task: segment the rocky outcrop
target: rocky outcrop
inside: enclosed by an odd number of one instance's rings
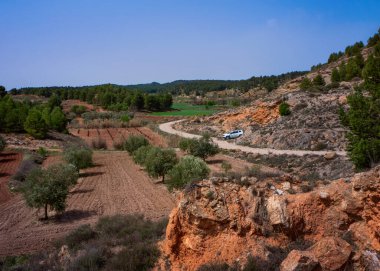
[[[274,191],[259,182],[246,186],[216,178],[189,187],[180,197],[179,204],[173,211],[170,217],[165,240],[161,245],[164,257],[170,262],[170,270],[196,270],[200,265],[210,262],[225,262],[231,264],[237,262],[243,267],[248,255],[252,255],[258,267],[265,270],[281,264],[281,270],[340,270],[349,266],[362,271],[365,266],[378,266],[380,247],[380,217],[380,166],[368,172],[357,174],[349,181],[338,180],[327,186],[308,193],[275,195]]]

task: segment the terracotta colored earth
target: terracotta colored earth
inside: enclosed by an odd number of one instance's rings
[[[104,112],[105,110],[100,107],[97,107],[88,103],[84,102],[80,100],[74,99],[70,99],[72,100],[66,100],[62,101],[62,105],[61,103],[64,112],[66,112],[66,113],[71,111],[72,106],[76,105],[81,106],[83,106],[87,108],[87,110],[91,111]]]
[[[83,224],[94,224],[99,217],[107,215],[140,213],[151,219],[157,219],[168,216],[175,204],[174,199],[163,185],[154,184],[142,169],[134,163],[126,152],[113,152],[94,152],[94,161],[96,166],[83,171],[78,183],[71,191],[67,203],[67,210],[60,216],[55,216],[54,212],[49,213],[50,218],[48,222],[37,219],[43,216],[43,210],[39,212],[26,206],[24,201],[20,195],[16,195],[6,202],[0,205],[0,256],[14,255],[34,252],[52,246],[52,241],[59,239],[72,230]],[[46,164],[50,164],[60,160],[58,156],[47,160]]]
[[[9,191],[7,186],[10,176],[12,176],[16,171],[22,159],[22,155],[21,153],[13,152],[4,152],[0,153],[0,204],[1,204],[9,200],[12,196],[12,195]]]
[[[93,140],[96,140],[98,138],[104,139],[107,145],[107,149],[114,149],[114,143],[119,143],[126,139],[129,135],[141,135],[145,137],[149,140],[151,144],[158,146],[165,147],[167,146],[165,139],[163,137],[146,127],[133,127],[129,128],[115,128],[93,129],[70,129],[70,133],[75,136],[82,138],[90,147]]]

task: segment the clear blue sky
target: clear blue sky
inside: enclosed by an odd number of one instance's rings
[[[26,86],[85,85],[104,83],[127,84],[153,82],[165,82],[181,79],[244,79],[256,75],[278,74],[289,71],[309,69],[311,65],[326,61],[329,54],[357,41],[364,41],[380,27],[380,0],[268,0],[264,1],[242,0],[49,0],[0,0],[0,85],[4,85],[7,89]]]

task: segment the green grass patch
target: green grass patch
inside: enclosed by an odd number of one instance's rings
[[[150,115],[161,116],[201,116],[210,115],[218,111],[214,108],[212,107],[206,108],[206,106],[204,105],[193,105],[185,103],[173,103],[172,107],[173,111],[159,112],[155,112]]]

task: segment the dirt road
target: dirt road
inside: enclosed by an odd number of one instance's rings
[[[20,194],[16,195],[6,202],[0,205],[0,256],[28,253],[49,247],[52,241],[63,236],[80,225],[90,223],[95,223],[100,216],[106,215],[140,213],[151,219],[157,219],[168,216],[175,203],[173,198],[163,185],[154,184],[144,171],[137,166],[125,152],[94,152],[94,161],[97,166],[84,170],[76,186],[71,190],[67,203],[67,209],[61,217],[52,218],[47,222],[37,220],[37,211],[26,206]],[[38,214],[42,216],[42,211]]]
[[[303,156],[308,154],[315,155],[320,155],[322,156],[331,151],[319,151],[297,150],[281,150],[266,148],[255,148],[239,145],[223,140],[218,139],[213,137],[212,140],[221,148],[229,150],[240,150],[247,153],[252,153],[266,155],[266,154],[289,155]],[[172,127],[175,123],[183,121],[184,120],[175,121],[164,123],[159,125],[160,130],[170,134],[175,134],[185,138],[200,138],[201,136],[180,131],[176,130]],[[346,156],[346,152],[342,151],[336,151],[336,154],[342,156]]]

